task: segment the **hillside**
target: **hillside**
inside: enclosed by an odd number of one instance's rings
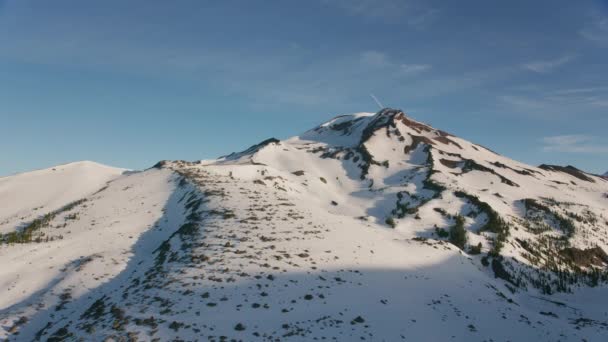
[[[121,175],[126,170],[114,168],[88,161],[83,161],[56,166],[51,168],[28,172],[6,177],[0,177],[0,198],[3,204],[0,208],[0,233],[9,232],[18,226],[30,221],[43,213],[54,211],[71,202],[79,200],[104,186],[107,182]]]
[[[339,116],[301,135],[282,141],[270,138],[244,151],[210,161],[163,161],[148,170],[118,176],[107,183],[90,182],[91,191],[57,201],[57,205],[39,211],[52,214],[29,231],[30,239],[7,241],[6,232],[22,232],[24,223],[7,223],[0,253],[0,276],[0,338],[12,340],[210,340],[344,340],[396,341],[401,340],[483,340],[602,341],[608,333],[608,180],[568,166],[544,165],[536,167],[520,163],[446,132],[416,121],[398,110],[386,109],[379,112]],[[13,205],[26,211],[37,206],[27,197]],[[17,191],[24,185],[1,178],[0,183]],[[32,213],[25,225],[38,217]]]

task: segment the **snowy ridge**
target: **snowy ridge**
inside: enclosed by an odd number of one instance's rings
[[[203,162],[164,161],[147,171],[117,177],[101,191],[84,197],[83,201],[57,209],[46,220],[13,229],[21,233],[0,247],[0,263],[13,265],[0,273],[2,295],[0,303],[0,338],[12,340],[128,340],[344,340],[396,341],[401,340],[573,340],[604,341],[607,332],[608,180],[571,167],[544,165],[536,167],[517,162],[453,135],[416,121],[399,110],[385,109],[379,112],[340,116],[300,135],[283,141],[269,139],[242,152]]]
[[[50,168],[0,178],[0,199],[4,200],[0,210],[0,233],[4,233],[14,229],[14,227],[34,218],[39,215],[55,210],[69,203],[80,199],[91,193],[100,189],[108,182],[123,174],[126,170],[115,168],[88,161],[65,164]]]

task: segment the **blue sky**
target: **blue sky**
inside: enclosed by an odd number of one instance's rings
[[[608,1],[421,1],[409,0],[157,1],[153,0],[55,1],[0,0],[0,175],[85,159],[128,168],[145,168],[162,159],[203,160],[245,148],[269,137],[285,138],[305,131],[337,114],[377,110],[368,93],[374,93],[385,105],[402,109],[415,118],[527,163],[572,164],[592,172],[606,172],[608,163]]]

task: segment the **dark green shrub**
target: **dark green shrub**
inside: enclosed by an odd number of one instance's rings
[[[469,252],[469,254],[473,255],[477,255],[481,253],[482,248],[482,244],[480,242],[479,244],[475,246],[471,246]]]
[[[461,249],[464,249],[467,241],[466,231],[464,227],[465,220],[461,215],[457,215],[455,224],[450,228],[450,242]]]
[[[488,256],[485,256],[481,258],[481,261],[482,265],[486,267],[489,266]]]
[[[436,234],[441,238],[446,238],[450,236],[449,232],[442,228],[437,228],[436,226],[435,230]]]
[[[454,196],[461,198],[466,198],[482,212],[486,214],[488,218],[487,224],[480,228],[480,231],[488,231],[496,234],[496,238],[494,240],[494,246],[490,254],[495,256],[499,255],[500,251],[504,245],[505,240],[506,241],[509,234],[509,226],[490,205],[482,201],[476,196],[468,194],[463,191],[455,191]]]

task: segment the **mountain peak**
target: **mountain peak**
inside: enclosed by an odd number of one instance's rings
[[[0,272],[0,290],[13,295],[0,297],[0,340],[71,339],[83,340],[126,339],[136,336],[163,339],[255,340],[252,336],[275,340],[367,339],[382,340],[527,340],[538,335],[550,340],[605,340],[605,302],[608,274],[608,223],[606,219],[608,181],[570,166],[543,165],[536,167],[517,162],[471,142],[412,119],[399,109],[386,108],[376,113],[341,115],[299,136],[284,140],[270,138],[239,152],[211,161],[162,161],[150,169],[132,174],[109,175],[94,184],[88,167],[63,167],[77,172],[47,171],[37,184],[19,177],[0,179],[0,203],[14,204],[20,210],[0,213]],[[36,203],[51,188],[54,205]],[[78,192],[71,196],[63,196],[72,185]],[[90,191],[75,182],[81,178]]]
[[[374,133],[383,128],[387,129],[396,127],[399,125],[406,127],[415,135],[425,135],[432,139],[436,139],[440,141],[452,135],[443,131],[434,128],[429,125],[419,122],[406,115],[401,109],[385,108],[375,113],[359,113],[348,115],[340,115],[297,137],[297,139],[320,142],[339,147],[355,147],[364,144]]]

